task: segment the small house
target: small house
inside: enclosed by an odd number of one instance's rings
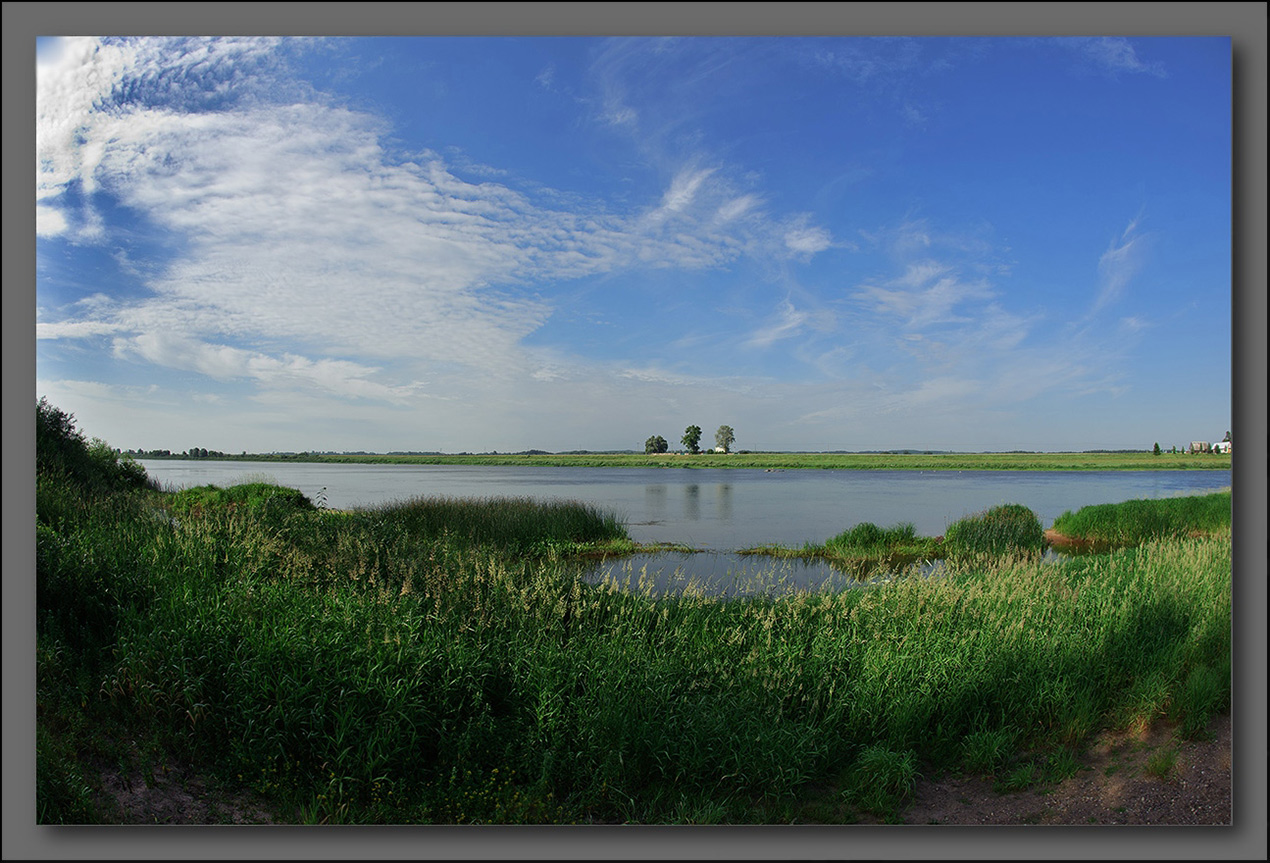
[[[1219,453],[1227,454],[1231,453],[1231,441],[1222,441],[1220,442],[1216,442],[1212,444],[1212,452]]]

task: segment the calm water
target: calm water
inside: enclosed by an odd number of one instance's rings
[[[883,527],[910,521],[919,535],[942,535],[951,522],[1006,502],[1027,505],[1048,528],[1057,516],[1086,505],[1211,492],[1231,485],[1230,471],[1017,472],[1013,471],[874,471],[530,467],[508,466],[320,464],[197,460],[141,460],[149,475],[170,489],[211,483],[222,486],[265,476],[314,498],[323,490],[331,508],[369,506],[420,496],[473,497],[525,497],[584,501],[619,514],[634,541],[680,543],[709,553],[690,555],[663,555],[611,562],[590,577],[656,578],[659,592],[694,579],[715,584],[714,592],[733,592],[735,583],[754,581],[757,566],[772,570],[772,560],[730,554],[735,550],[765,544],[800,546],[808,542],[818,544],[866,520]],[[778,576],[795,587],[831,586],[843,577],[825,565],[783,561]]]

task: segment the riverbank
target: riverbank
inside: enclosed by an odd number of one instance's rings
[[[644,454],[624,453],[397,455],[357,454],[245,454],[238,456],[217,456],[215,460],[292,463],[442,465],[640,468],[803,470],[889,470],[942,471],[993,470],[1018,471],[1145,471],[1168,470],[1231,470],[1231,454],[1200,454],[1135,452],[1127,453],[1084,452],[1074,453],[782,453],[739,452],[735,453],[667,454]],[[186,456],[156,456],[145,454],[145,460],[182,459]]]
[[[585,546],[629,539],[609,512],[567,502],[428,499],[343,513],[269,482],[164,492],[106,448],[90,449],[62,417],[41,425],[36,494],[37,819],[40,824],[119,823],[99,793],[110,775],[140,775],[148,787],[177,771],[199,785],[261,800],[278,824],[760,824],[898,822],[920,779],[968,773],[1018,791],[1064,782],[1082,771],[1079,753],[1101,732],[1133,729],[1164,717],[1190,740],[1230,705],[1231,547],[1228,520],[1204,536],[1156,537],[1114,552],[1045,562],[1038,518],[1014,504],[961,520],[944,537],[953,552],[939,578],[899,577],[875,588],[719,599],[694,590],[669,598],[583,581],[572,558]],[[851,531],[829,543],[855,554],[913,540],[908,530]]]

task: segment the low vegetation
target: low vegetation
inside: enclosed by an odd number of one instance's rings
[[[340,463],[506,465],[572,467],[739,468],[774,470],[819,469],[848,470],[1041,470],[1045,471],[1168,470],[1231,470],[1232,457],[1229,453],[1165,454],[1157,458],[1151,452],[1009,453],[933,453],[909,452],[845,453],[710,452],[674,453],[656,451],[664,441],[651,438],[644,446],[655,451],[644,453],[551,453],[536,451],[522,453],[460,454],[247,454],[225,457],[229,460]]]
[[[863,522],[820,544],[809,543],[800,548],[792,548],[777,546],[759,546],[742,550],[741,554],[760,554],[778,558],[821,559],[857,577],[866,577],[880,570],[899,571],[911,564],[921,561],[932,561],[945,556],[941,537],[919,537],[911,523],[903,523],[885,529],[870,522]]]
[[[223,787],[249,790],[268,803],[276,821],[295,823],[747,823],[850,822],[866,812],[892,819],[919,777],[955,770],[988,773],[1011,787],[1044,781],[1071,767],[1071,751],[1101,728],[1170,717],[1194,735],[1230,703],[1230,534],[1153,537],[1115,552],[1048,562],[1030,554],[948,556],[943,578],[896,578],[880,588],[721,600],[694,593],[656,599],[584,580],[570,558],[590,547],[629,542],[615,517],[583,505],[518,500],[414,501],[341,513],[266,484],[172,494],[110,478],[131,469],[101,455],[80,472],[65,469],[89,448],[68,420],[60,425],[64,445],[37,452],[37,817],[40,823],[110,823],[119,819],[99,787],[107,768],[156,775],[172,760],[193,764]],[[869,554],[922,541],[904,527],[854,529],[824,544],[845,554]]]

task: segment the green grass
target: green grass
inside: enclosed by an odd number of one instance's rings
[[[1030,553],[1040,553],[1045,545],[1043,529],[1037,516],[1027,507],[1015,503],[991,508],[984,512],[961,519],[948,527],[944,536],[945,553],[955,555]]]
[[[1053,529],[1066,536],[1118,545],[1132,545],[1159,538],[1187,536],[1193,534],[1218,534],[1230,532],[1232,499],[1230,490],[1211,494],[1168,498],[1131,500],[1123,503],[1085,506],[1075,512],[1067,511],[1054,520]]]
[[[172,495],[170,503],[171,509],[178,514],[187,514],[209,508],[242,506],[252,509],[281,511],[288,510],[313,511],[316,505],[297,489],[283,487],[271,482],[254,481],[223,488],[213,485],[207,485],[183,489]]]
[[[1146,766],[1146,770],[1149,774],[1161,779],[1166,779],[1176,766],[1178,751],[1176,747],[1171,746],[1154,753],[1149,757]]]
[[[280,821],[302,823],[770,823],[814,817],[851,822],[861,810],[896,819],[918,776],[987,767],[1005,784],[1024,781],[1018,751],[1056,762],[1101,728],[1159,714],[1196,729],[1230,703],[1230,538],[1171,536],[1117,552],[1048,563],[1025,555],[950,559],[940,578],[899,578],[877,588],[726,600],[690,593],[659,599],[582,581],[571,555],[589,546],[623,542],[616,519],[584,506],[516,500],[420,500],[350,512],[261,504],[285,493],[228,492],[168,519],[174,495],[102,489],[51,470],[37,480],[37,813],[42,824],[109,821],[92,803],[96,762],[143,767],[172,757],[269,800]],[[1038,760],[1026,762],[1033,782],[1049,770]]]
[[[820,544],[808,543],[799,549],[780,546],[757,546],[742,550],[740,554],[763,555],[778,558],[822,559],[850,572],[857,577],[864,577],[881,570],[896,572],[917,561],[938,559],[944,556],[943,544],[939,538],[917,536],[912,523],[903,523],[887,528],[883,528],[865,521]]]
[[[780,453],[742,451],[727,454],[703,453],[697,455],[679,454],[607,453],[565,454],[385,455],[237,455],[228,460],[388,464],[437,464],[612,467],[703,468],[878,470],[1037,470],[1054,471],[1127,470],[1230,470],[1231,454],[1166,454],[1156,457],[1149,452],[1005,453]]]

